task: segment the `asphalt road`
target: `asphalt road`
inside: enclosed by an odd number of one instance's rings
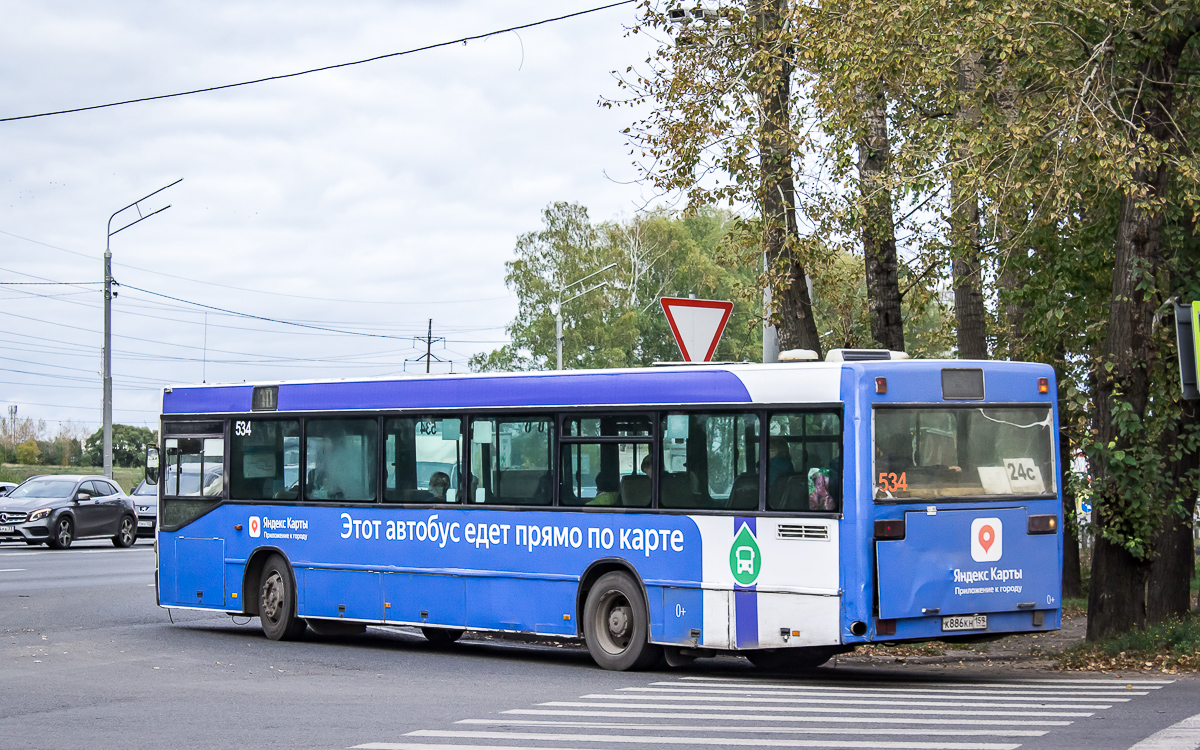
[[[1021,748],[1125,749],[1200,712],[1200,679],[1007,671],[981,667],[948,671],[912,666],[878,669],[844,665],[825,668],[803,678],[776,678],[756,672],[741,658],[705,659],[686,669],[624,674],[600,671],[580,648],[466,638],[450,648],[433,647],[415,632],[375,628],[352,640],[309,635],[303,642],[277,643],[264,639],[255,620],[241,625],[222,614],[161,610],[153,602],[153,549],[145,541],[125,551],[104,543],[82,543],[63,552],[0,545],[0,748],[226,748],[244,745],[275,748],[399,748],[418,750],[494,747],[557,750],[663,747],[809,747],[998,750]],[[1196,748],[1200,743],[1200,718],[1193,723],[1138,748]]]

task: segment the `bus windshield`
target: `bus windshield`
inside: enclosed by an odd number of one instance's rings
[[[876,501],[942,498],[976,498],[995,495],[1043,495],[1056,493],[1056,472],[1053,445],[1053,421],[1050,407],[877,408],[874,414],[875,467],[873,477]]]

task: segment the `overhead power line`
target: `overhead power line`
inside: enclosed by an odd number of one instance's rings
[[[78,107],[41,113],[0,118],[0,122],[11,122],[109,108],[131,104],[186,96],[223,90],[296,77],[326,71],[369,63],[482,39],[535,27],[597,12],[624,5],[631,4],[640,0],[622,0],[606,5],[525,24],[396,52],[379,55],[363,59],[324,66],[295,72],[167,94],[149,96],[103,104]]]
[[[313,295],[295,294],[256,289],[202,280],[190,277],[172,274],[126,263],[114,261],[114,266],[139,271],[177,280],[220,288],[278,297],[326,302],[380,305],[416,305],[421,306],[451,304],[458,305],[467,303],[493,301],[513,298],[512,294],[493,297],[474,297],[469,299],[429,300],[374,300],[322,297]],[[51,244],[2,230],[0,234],[34,244],[92,260],[99,260],[97,256]]]

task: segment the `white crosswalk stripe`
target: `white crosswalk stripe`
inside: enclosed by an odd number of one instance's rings
[[[619,688],[609,693],[587,693],[574,700],[558,700],[457,722],[453,728],[418,729],[392,741],[355,745],[356,750],[617,750],[625,748],[693,746],[719,748],[840,748],[860,750],[1017,750],[1023,741],[1063,730],[1072,723],[1144,696],[1169,684],[1170,680],[1059,679],[1008,679],[990,683],[851,681],[847,680],[688,676]]]

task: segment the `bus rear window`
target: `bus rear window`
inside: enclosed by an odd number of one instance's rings
[[[942,498],[983,498],[987,496],[1042,495],[1056,493],[1056,470],[1053,446],[1053,425],[1050,407],[992,407],[982,408],[877,408],[874,413],[874,498],[879,502]]]

